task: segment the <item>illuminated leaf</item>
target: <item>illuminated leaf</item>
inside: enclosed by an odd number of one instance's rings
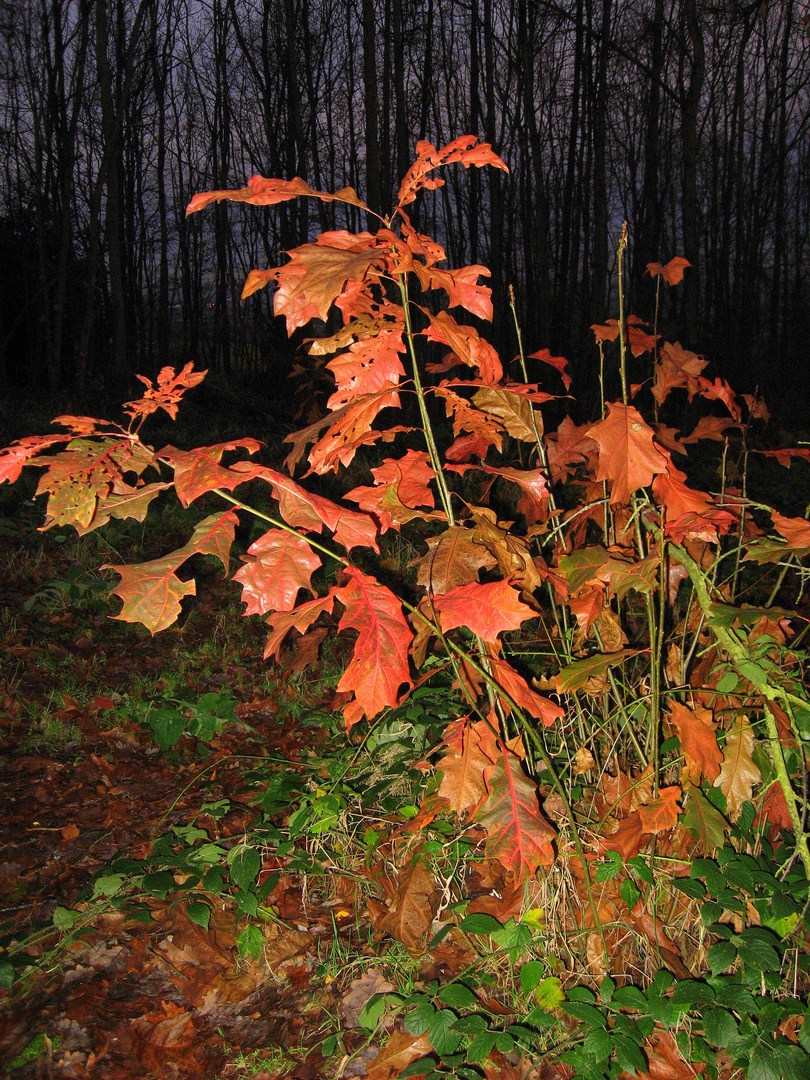
[[[246,564],[234,574],[234,579],[242,584],[242,600],[247,606],[244,614],[264,614],[269,611],[293,611],[300,588],[311,591],[311,575],[321,564],[321,560],[303,538],[280,529],[271,529],[251,545],[243,559]]]
[[[235,513],[230,510],[222,514],[211,515],[199,523],[188,543],[182,548],[160,559],[137,565],[106,565],[103,569],[111,569],[120,575],[121,581],[112,591],[124,601],[121,612],[113,617],[123,621],[143,624],[153,634],[174,624],[180,612],[180,601],[184,596],[196,594],[195,581],[180,581],[174,572],[193,554],[215,555],[228,571],[229,553],[238,519]]]
[[[682,794],[680,786],[674,785],[659,789],[658,796],[639,808],[639,813],[643,830],[648,833],[655,834],[673,829],[677,823],[679,812],[678,801]]]
[[[434,597],[433,604],[439,616],[442,629],[445,633],[459,626],[465,626],[486,641],[494,641],[502,631],[518,629],[523,622],[535,616],[535,612],[520,601],[517,592],[507,580],[482,584],[474,582],[456,587],[444,595]]]
[[[655,262],[648,263],[645,271],[653,277],[659,276],[670,285],[675,285],[681,282],[686,268],[690,268],[692,264],[685,258],[681,256],[675,256],[665,265]]]
[[[359,632],[352,657],[338,685],[338,692],[354,691],[356,708],[344,710],[348,728],[365,714],[370,720],[386,707],[397,704],[401,687],[411,685],[408,651],[413,634],[402,613],[401,603],[390,590],[356,568],[348,567],[345,571],[350,580],[347,585],[333,591],[346,609],[340,623],[340,629],[352,628]]]
[[[521,881],[528,880],[540,866],[550,866],[554,859],[552,840],[557,833],[540,811],[536,786],[523,772],[518,761],[506,752],[502,752],[498,761],[485,775],[489,796],[474,819],[487,830],[486,849],[489,856],[497,859]]]
[[[493,347],[477,333],[474,328],[458,324],[447,312],[441,311],[434,315],[424,309],[430,324],[422,333],[429,339],[448,346],[463,363],[473,368],[478,368],[482,380],[488,384],[495,384],[501,379],[503,372],[499,358]]]
[[[299,197],[315,197],[325,202],[342,201],[363,210],[369,209],[349,186],[333,194],[313,189],[297,176],[291,180],[268,179],[256,174],[250,178],[246,187],[239,189],[219,190],[196,194],[189,203],[186,209],[187,216],[205,208],[212,203],[227,200],[263,206],[273,205]]]
[[[725,740],[723,747],[723,760],[720,772],[713,785],[720,788],[726,797],[727,807],[727,815],[733,823],[738,820],[744,802],[751,800],[753,787],[761,781],[760,771],[754,762],[752,756],[755,741],[753,731],[744,716],[737,716]]]
[[[618,403],[607,403],[608,415],[606,419],[591,426],[586,433],[599,444],[599,464],[596,480],[611,480],[610,502],[614,505],[628,502],[632,493],[650,484],[654,475],[666,471],[668,463],[666,457],[654,444],[652,431],[635,408]]]
[[[676,729],[686,759],[685,770],[688,778],[698,784],[704,775],[708,782],[713,783],[720,772],[723,755],[717,743],[715,732],[716,725],[713,720],[710,710],[699,707],[693,710],[671,698],[668,707],[671,721]]]

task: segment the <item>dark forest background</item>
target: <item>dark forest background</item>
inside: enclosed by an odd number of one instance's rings
[[[197,191],[242,186],[251,174],[303,178],[320,190],[353,185],[374,209],[387,210],[419,138],[441,144],[468,132],[490,141],[512,171],[449,169],[445,188],[416,205],[416,223],[444,243],[451,267],[480,262],[491,268],[497,315],[491,338],[509,356],[516,350],[506,290],[514,283],[526,344],[567,356],[581,379],[597,367],[590,324],[616,315],[615,250],[623,219],[629,223],[628,282],[631,309],[652,318],[656,289],[644,266],[682,254],[694,265],[681,286],[665,290],[662,324],[669,339],[705,354],[733,385],[790,405],[807,397],[810,318],[810,17],[802,0],[511,0],[2,0],[0,22],[0,392],[47,390],[52,398],[86,398],[96,387],[128,385],[133,375],[192,360],[227,379],[265,378],[271,391],[290,370],[292,351],[272,316],[269,290],[239,304],[241,285],[249,269],[282,263],[283,252],[326,228],[363,227],[353,208],[307,200],[269,210],[225,204],[185,219],[185,205]]]

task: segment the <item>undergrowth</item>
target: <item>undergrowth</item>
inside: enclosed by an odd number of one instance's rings
[[[257,463],[258,441],[244,437],[190,450],[145,444],[140,430],[159,409],[171,416],[204,372],[164,370],[126,410],[124,426],[75,415],[58,418],[68,433],[20,440],[0,455],[0,479],[16,481],[24,464],[43,469],[37,493],[48,495],[45,526],[74,525],[81,536],[130,520],[147,526],[152,503],[175,495],[184,510],[203,503],[182,546],[139,563],[106,560],[123,606],[116,617],[159,633],[177,620],[200,565],[215,561],[240,584],[245,611],[270,625],[265,657],[304,672],[327,646],[335,660],[333,699],[343,708],[344,743],[293,771],[246,767],[244,783],[259,814],[242,836],[219,834],[226,803],[207,806],[201,820],[172,825],[142,858],[117,860],[95,879],[93,895],[132,904],[145,895],[181,898],[191,919],[206,927],[217,903],[234,904],[243,920],[237,950],[256,962],[279,925],[274,898],[287,877],[333,883],[340,900],[368,912],[375,934],[371,956],[389,978],[359,1014],[370,1036],[391,1035],[371,1076],[382,1076],[387,1053],[399,1075],[481,1077],[526,1055],[546,1058],[566,1075],[600,1078],[624,1075],[795,1077],[810,1075],[805,916],[810,872],[805,749],[810,723],[805,666],[808,515],[782,514],[756,486],[754,460],[807,469],[808,448],[762,449],[756,432],[769,419],[764,402],[705,375],[707,361],[623,310],[624,233],[617,253],[619,311],[594,329],[602,385],[621,386],[595,422],[544,427],[543,407],[571,390],[566,361],[543,349],[526,356],[517,324],[518,356],[506,366],[485,339],[447,309],[492,318],[484,266],[445,270],[442,246],[413,228],[406,209],[422,191],[440,187],[445,166],[507,168],[489,147],[467,136],[439,150],[421,142],[393,212],[374,232],[331,231],[292,251],[285,266],[249,273],[243,296],[271,284],[289,331],[332,316],[341,328],[308,343],[309,362],[334,380],[326,411],[292,436],[284,470]],[[226,692],[193,700],[177,698],[134,711],[165,753],[177,753],[184,739],[203,746],[236,717]],[[189,214],[224,198],[264,206],[296,198],[343,201],[374,217],[351,188],[332,195],[293,181],[252,178],[246,188],[195,196]],[[303,462],[332,490],[365,459],[365,480],[332,500],[293,478]],[[678,258],[648,267],[660,288],[677,287],[689,264]],[[418,977],[384,961],[391,938],[419,961]],[[253,541],[235,571],[229,554],[238,525]],[[704,487],[689,486],[686,471],[697,444]],[[59,589],[51,586],[36,602],[59,604]],[[293,729],[307,720],[291,706],[287,721]]]

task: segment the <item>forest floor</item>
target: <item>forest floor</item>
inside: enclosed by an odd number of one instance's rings
[[[129,911],[89,885],[93,878],[121,856],[142,857],[159,835],[190,822],[209,832],[212,842],[242,835],[254,814],[242,790],[246,758],[288,760],[268,768],[296,769],[317,728],[282,729],[277,722],[283,686],[267,687],[259,640],[241,642],[220,671],[203,662],[205,646],[222,634],[221,585],[214,577],[196,605],[193,625],[151,640],[71,599],[63,553],[48,554],[5,540],[1,556],[6,572],[0,689],[2,695],[0,800],[5,808],[0,832],[3,941],[9,953],[33,964],[1,1003],[0,1051],[4,1075],[86,1077],[277,1075],[280,1066],[298,1077],[323,1076],[323,1059],[318,1055],[323,1008],[338,1009],[338,994],[311,987],[312,957],[322,940],[333,941],[335,905],[303,905],[300,887],[285,881],[274,898],[280,918],[258,961],[237,956],[235,912],[214,907],[207,929],[191,921],[183,905],[155,896]],[[202,758],[187,737],[170,757],[159,751],[151,731],[131,721],[132,701],[162,692],[165,672],[176,671],[182,653],[183,683],[192,696],[238,688],[241,719],[210,741]],[[217,822],[203,807],[226,799],[233,805]],[[59,929],[59,912],[80,913],[80,924]],[[352,913],[345,937],[359,931]]]
[[[320,829],[309,820],[298,839],[296,873],[264,850],[259,882],[266,881],[256,935],[239,945],[246,918],[223,885],[220,866],[229,850],[257,832],[286,824],[294,801],[357,751],[347,739],[333,688],[338,680],[320,667],[301,673],[293,656],[285,668],[270,668],[262,659],[265,632],[260,622],[242,619],[234,590],[216,573],[198,575],[198,594],[183,624],[152,638],[142,629],[111,620],[106,578],[95,569],[104,559],[103,547],[36,530],[39,518],[31,503],[19,502],[0,519],[0,806],[0,1075],[15,1080],[63,1076],[66,1080],[280,1078],[367,1077],[386,1080],[428,1049],[425,1039],[357,1018],[375,993],[418,989],[428,979],[460,970],[470,957],[446,942],[414,959],[400,942],[409,940],[408,914],[399,917],[397,942],[373,925],[385,925],[386,905],[368,903],[368,872],[341,874],[329,858],[305,862]],[[160,720],[204,715],[223,714],[199,737],[176,733],[161,750],[155,737]],[[194,897],[204,894],[203,906],[177,894],[197,867],[182,861],[182,841],[206,853]],[[486,1076],[539,1078],[540,1066],[507,1064],[495,1050]],[[158,849],[170,853],[171,879],[146,878]],[[478,886],[484,910],[494,883],[483,880]]]

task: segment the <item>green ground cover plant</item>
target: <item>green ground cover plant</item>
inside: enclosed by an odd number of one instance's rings
[[[810,449],[760,450],[756,427],[768,418],[764,403],[704,374],[707,361],[624,310],[622,272],[626,233],[618,246],[618,316],[594,328],[603,387],[615,378],[622,391],[593,422],[545,428],[543,408],[573,392],[566,361],[542,349],[526,356],[517,325],[518,353],[506,364],[472,324],[492,317],[486,267],[445,268],[442,246],[413,227],[407,208],[451,166],[507,168],[489,146],[467,136],[440,149],[421,142],[392,213],[372,232],[331,231],[292,251],[284,266],[249,273],[243,297],[271,284],[290,333],[319,319],[324,333],[306,343],[310,365],[335,383],[323,416],[292,436],[283,470],[256,462],[260,442],[247,436],[189,450],[145,443],[141,433],[158,410],[171,417],[205,372],[165,369],[126,407],[124,424],[75,415],[57,418],[66,433],[23,438],[0,453],[0,480],[16,481],[25,465],[43,470],[36,493],[47,495],[45,528],[70,525],[82,536],[129,519],[145,524],[156,501],[173,496],[195,516],[185,543],[144,563],[108,562],[122,607],[115,617],[158,634],[178,620],[199,568],[214,560],[239,585],[246,615],[266,619],[265,659],[308,668],[327,647],[339,663],[333,695],[342,709],[346,754],[322,759],[314,784],[285,773],[254,775],[264,815],[240,838],[189,822],[156,839],[146,857],[113,862],[93,883],[96,896],[176,895],[193,921],[207,927],[214,904],[225,895],[244,919],[237,947],[246,958],[261,954],[261,920],[277,918],[267,902],[282,872],[362,881],[374,929],[416,957],[429,948],[442,957],[432,978],[395,980],[370,996],[359,1017],[370,1033],[394,1031],[370,1076],[491,1077],[541,1057],[567,1076],[746,1076],[761,1080],[810,1075],[805,914],[810,874],[805,743],[810,736],[805,654],[808,615],[801,610],[810,544],[808,515],[783,514],[748,484],[753,455],[805,470]],[[168,754],[185,739],[206,745],[236,716],[229,694],[166,701],[135,716]],[[253,177],[244,189],[195,195],[189,214],[225,199],[263,207],[298,198],[343,201],[375,217],[352,189],[322,193],[302,182]],[[678,258],[648,267],[660,288],[676,288],[689,264]],[[688,485],[687,467],[697,445],[716,482],[707,490]],[[41,592],[37,604],[95,591],[80,578]],[[675,426],[684,401],[708,403],[688,431]],[[256,536],[234,570],[231,551],[239,524]],[[317,493],[327,477],[332,491],[342,476],[350,478],[341,499]],[[213,803],[205,812],[215,823],[229,808]]]

